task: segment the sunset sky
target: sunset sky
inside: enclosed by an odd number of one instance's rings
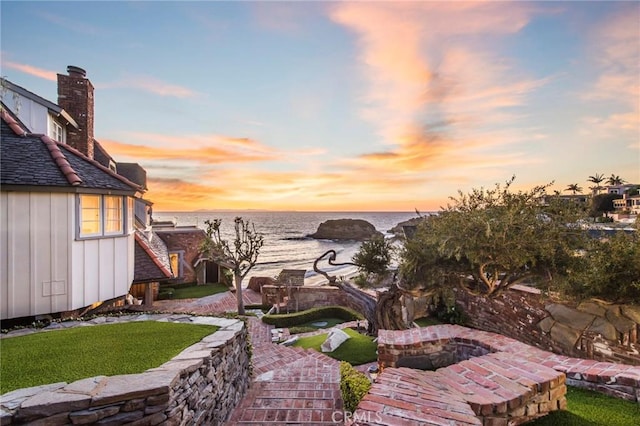
[[[117,161],[138,163],[147,169],[149,199],[157,212],[202,209],[251,209],[329,211],[435,211],[460,190],[492,186],[515,175],[517,189],[556,181],[553,189],[562,190],[576,182],[588,192],[588,175],[618,175],[630,183],[640,183],[640,2],[266,2],[16,2],[3,0],[0,5],[1,21],[1,76],[53,102],[57,102],[56,73],[66,73],[67,64],[84,68],[95,87],[95,136]]]

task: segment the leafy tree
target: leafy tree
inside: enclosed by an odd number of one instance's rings
[[[607,179],[606,183],[609,185],[615,186],[619,185],[623,185],[626,181],[619,176],[614,174],[613,174]]]
[[[595,184],[596,185],[590,188],[594,191],[594,195],[597,194],[602,187],[601,184],[605,179],[604,175],[602,174],[596,173],[595,175],[591,176],[589,176],[587,180],[590,182]]]
[[[568,185],[565,191],[571,191],[573,195],[576,195],[578,193],[582,193],[582,188],[576,183]]]
[[[640,300],[640,238],[637,232],[628,233],[620,231],[610,237],[601,239],[593,238],[588,241],[582,255],[573,258],[573,264],[565,278],[560,281],[562,290],[569,295],[579,299],[598,298],[613,302],[639,304]]]
[[[205,220],[206,230],[206,238],[203,244],[202,248],[204,252],[209,254],[211,258],[230,268],[233,272],[236,290],[236,294],[238,307],[238,314],[244,315],[244,305],[242,295],[242,281],[250,270],[256,265],[260,250],[264,244],[263,235],[255,231],[255,226],[248,221],[244,221],[241,217],[235,217],[234,224],[235,238],[231,244],[226,240],[222,239],[220,227],[222,222],[221,219],[209,220]]]
[[[494,296],[515,284],[532,281],[548,284],[555,274],[562,273],[582,235],[581,231],[566,224],[574,222],[578,216],[578,206],[574,203],[566,203],[554,196],[547,206],[541,202],[549,185],[537,186],[529,191],[511,192],[512,178],[503,186],[497,183],[493,189],[474,189],[468,194],[462,193],[437,215],[429,217],[419,226],[414,238],[406,243],[401,256],[401,285],[407,290],[420,290],[434,294],[448,288],[458,287],[473,293]]]
[[[371,239],[362,243],[357,253],[352,258],[352,262],[357,265],[360,272],[366,275],[365,282],[372,275],[382,278],[387,274],[389,266],[393,258],[394,248],[391,242],[382,236],[376,236]]]

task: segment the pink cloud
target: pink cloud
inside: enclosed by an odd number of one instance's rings
[[[44,79],[52,81],[57,81],[57,73],[53,71],[46,70],[29,65],[25,64],[21,64],[9,61],[3,61],[3,66],[10,69],[14,69],[24,73],[38,77]]]
[[[97,88],[105,89],[110,88],[128,88],[142,91],[165,97],[188,98],[193,98],[198,96],[198,93],[186,87],[172,84],[165,82],[150,76],[131,76],[115,82],[109,83],[96,84]]]
[[[613,101],[619,105],[619,109],[615,112],[606,117],[590,117],[586,120],[599,127],[602,132],[611,135],[615,135],[617,131],[630,131],[637,134],[640,129],[640,28],[638,24],[638,17],[640,6],[636,3],[629,3],[606,18],[600,26],[596,28],[593,34],[589,48],[591,55],[594,59],[599,75],[592,89],[584,95],[586,99],[594,100]]]
[[[425,114],[439,117],[449,124],[461,121],[485,121],[489,114],[511,106],[521,105],[528,93],[544,83],[519,75],[509,63],[492,52],[495,43],[499,42],[501,37],[518,32],[525,26],[534,12],[530,5],[521,3],[473,2],[346,2],[337,4],[331,11],[331,19],[356,33],[360,52],[359,59],[369,87],[364,98],[364,117],[377,125],[384,140],[396,144],[406,129],[424,120]]]

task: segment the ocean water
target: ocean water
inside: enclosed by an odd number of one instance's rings
[[[329,250],[335,250],[337,254],[335,263],[349,262],[360,247],[360,242],[348,241],[316,240],[306,236],[314,233],[322,222],[332,219],[363,219],[375,226],[377,230],[386,235],[390,235],[389,230],[399,223],[418,216],[415,212],[281,212],[261,211],[225,212],[154,212],[153,216],[154,220],[175,220],[178,225],[193,225],[205,229],[205,220],[222,219],[222,237],[232,242],[234,218],[239,216],[255,225],[256,231],[264,235],[264,245],[260,253],[257,264],[249,273],[242,284],[247,285],[249,277],[256,276],[276,277],[282,269],[306,269],[305,285],[314,285],[327,281],[324,277],[313,272],[313,263],[321,255]],[[320,269],[338,277],[350,275],[357,270],[352,266],[331,266],[325,261],[319,264]]]

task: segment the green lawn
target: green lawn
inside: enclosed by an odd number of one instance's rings
[[[229,287],[225,285],[220,283],[210,284],[198,285],[179,287],[174,287],[173,299],[184,299],[199,298],[229,291]]]
[[[377,343],[373,342],[373,337],[363,335],[349,328],[343,329],[351,338],[338,347],[335,351],[325,354],[335,359],[348,362],[352,365],[360,365],[377,360]],[[294,345],[295,346],[306,348],[311,348],[321,352],[320,346],[327,339],[327,334],[320,334],[320,335],[305,337],[298,340]]]
[[[72,382],[80,379],[101,375],[107,376],[140,373],[160,365],[174,357],[187,347],[198,342],[206,336],[214,332],[218,327],[196,324],[187,324],[150,321],[142,321],[72,328],[63,330],[45,331],[23,336],[2,339],[0,355],[0,394],[22,388],[58,382]]]
[[[553,412],[539,419],[528,424],[534,426],[555,426],[559,425],[566,426],[621,426],[640,425],[640,404],[612,397],[596,392],[572,387],[568,387],[567,396],[568,405],[566,410]]]

